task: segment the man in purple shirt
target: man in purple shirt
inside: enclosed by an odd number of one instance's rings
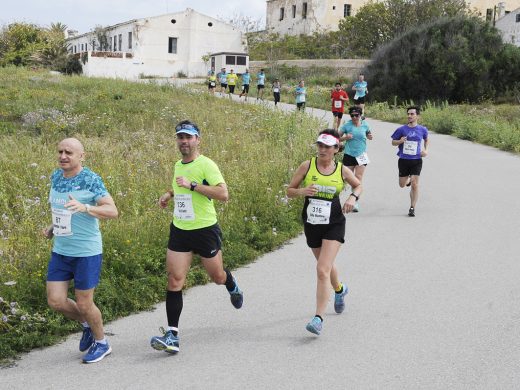
[[[411,217],[415,217],[415,207],[418,199],[419,191],[419,178],[422,168],[422,157],[428,156],[428,149],[429,141],[427,128],[418,124],[418,117],[420,114],[420,108],[415,106],[407,107],[407,113],[408,123],[398,128],[392,135],[392,145],[398,146],[398,150],[397,154],[399,157],[398,163],[399,177],[399,185],[402,189],[406,186],[411,186],[410,194],[411,204],[408,214]],[[421,149],[421,141],[424,140],[424,144]]]

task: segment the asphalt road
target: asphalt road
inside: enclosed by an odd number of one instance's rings
[[[398,125],[371,120],[374,137],[368,150],[371,161],[366,172],[360,213],[347,215],[347,243],[342,246],[337,262],[341,277],[350,287],[345,313],[334,314],[332,298],[324,321],[324,331],[319,338],[305,331],[305,325],[315,312],[315,262],[302,236],[234,273],[246,295],[244,305],[239,311],[233,308],[224,287],[211,284],[191,289],[186,293],[180,326],[181,352],[174,357],[151,349],[148,340],[167,322],[163,303],[154,311],[137,314],[105,325],[114,352],[100,363],[89,365],[80,364],[82,354],[78,350],[79,332],[58,345],[24,355],[12,368],[0,369],[0,389],[279,389],[519,389],[520,382],[520,160],[518,156],[443,135],[431,134],[430,156],[424,160],[419,200],[415,218],[407,217],[409,202],[408,189],[398,188],[396,148],[391,146],[390,135]],[[307,110],[321,117],[332,118],[320,110]]]

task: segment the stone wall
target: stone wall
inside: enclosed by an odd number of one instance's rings
[[[365,59],[321,59],[319,60],[279,60],[275,62],[278,65],[284,64],[288,66],[296,66],[301,68],[320,67],[338,68],[338,73],[341,73],[350,78],[355,78],[359,73],[370,61]],[[266,61],[250,61],[249,64],[251,73],[255,74],[260,68],[269,68],[274,64]]]

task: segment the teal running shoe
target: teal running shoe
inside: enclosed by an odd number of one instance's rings
[[[322,322],[319,318],[315,316],[306,326],[306,330],[319,336],[322,330]]]
[[[340,293],[335,293],[334,306],[335,312],[339,314],[343,312],[345,308],[344,296],[348,294],[348,287],[343,282],[343,291]]]

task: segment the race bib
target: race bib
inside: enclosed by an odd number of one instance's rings
[[[305,95],[301,94],[303,95],[300,95],[299,101],[302,103],[306,101]]]
[[[69,236],[73,235],[71,223],[72,212],[68,210],[64,209],[52,208],[52,214],[53,232],[54,236]]]
[[[217,86],[216,85],[216,83],[214,82],[210,82],[210,86],[213,87]]]
[[[358,98],[361,96],[359,96],[357,92],[356,92],[354,96],[354,100],[360,99]]]
[[[416,141],[405,141],[403,147],[403,154],[410,155],[415,155],[417,154],[418,146],[418,142]]]
[[[307,222],[314,225],[323,224],[328,224],[330,220],[331,206],[332,202],[323,200],[315,199],[311,198],[308,205],[307,210]]]
[[[280,91],[279,88],[275,88],[274,87],[273,92],[278,93]]]
[[[335,101],[334,102],[334,108],[341,108],[342,106],[342,102],[340,99],[339,101],[337,100]]]
[[[195,216],[193,208],[192,195],[190,194],[176,194],[174,198],[175,203],[174,210],[174,218],[181,220],[195,220]]]
[[[356,156],[356,161],[357,161],[359,165],[364,165],[369,163],[370,161],[366,152],[364,152],[364,153],[357,157]]]

